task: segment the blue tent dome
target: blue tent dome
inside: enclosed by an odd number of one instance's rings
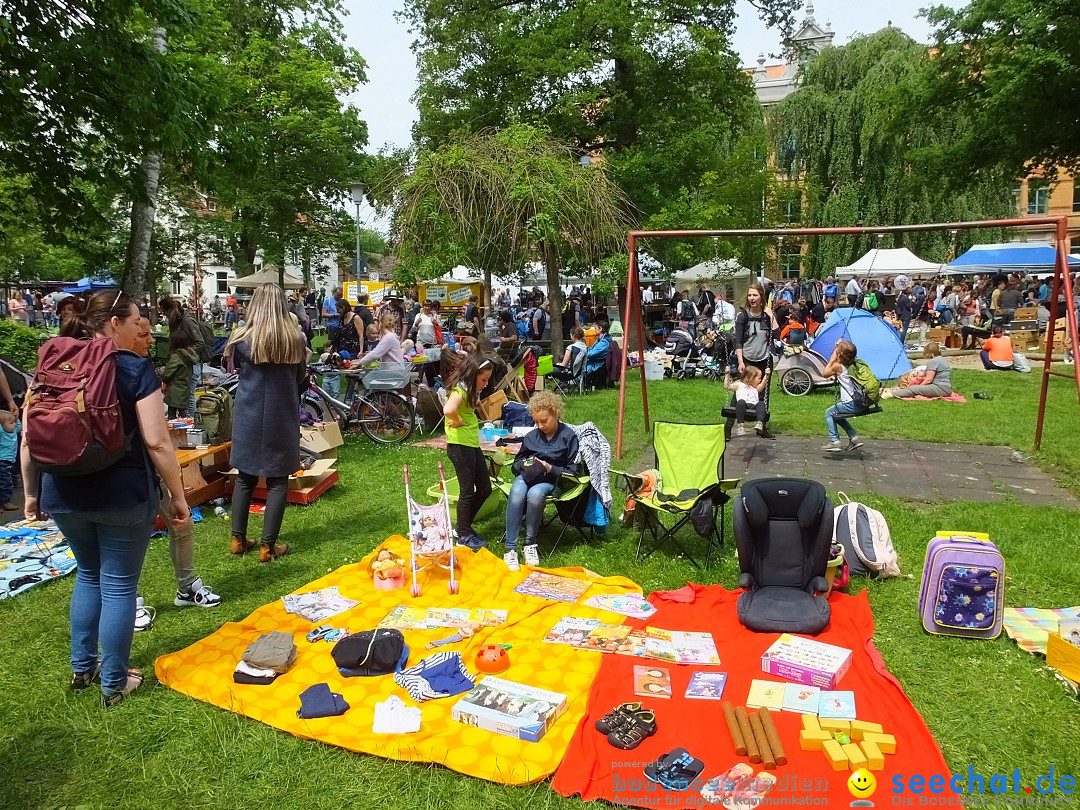
[[[826,358],[830,357],[838,340],[848,340],[856,346],[858,358],[866,362],[879,380],[891,380],[912,369],[899,334],[892,326],[865,310],[845,307],[833,310],[814,338],[811,348]]]

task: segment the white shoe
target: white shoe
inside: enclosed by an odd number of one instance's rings
[[[506,552],[503,557],[505,563],[510,571],[519,571],[520,567],[517,553],[514,549]]]
[[[843,448],[841,443],[838,439],[830,442],[822,448],[825,452],[829,452],[836,453],[841,452]]]
[[[847,446],[846,446],[845,450],[850,451],[861,448],[864,444],[860,437],[856,436],[854,437],[849,437]]]
[[[526,565],[533,567],[539,567],[540,563],[537,544],[525,544],[523,551]]]
[[[197,578],[187,591],[177,590],[177,594],[174,600],[174,605],[181,607],[188,606],[198,606],[206,608],[217,607],[221,602],[221,597],[203,584],[202,578]]]
[[[746,430],[745,425],[739,424],[736,429],[736,436],[742,436],[746,435]]]
[[[143,597],[138,596],[136,600],[136,607],[134,629],[137,632],[145,631],[152,628],[156,615],[156,611],[153,607],[145,606]]]

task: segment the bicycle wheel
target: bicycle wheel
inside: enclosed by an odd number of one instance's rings
[[[416,417],[412,404],[402,395],[388,391],[366,392],[358,402],[357,412],[362,430],[373,442],[390,445],[404,443],[415,429]]]
[[[330,421],[331,418],[328,413],[323,404],[311,398],[305,397],[301,403],[301,410],[308,414],[314,422],[319,422]]]

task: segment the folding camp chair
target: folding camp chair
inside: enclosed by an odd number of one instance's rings
[[[648,510],[642,525],[636,556],[641,558],[646,532],[651,535],[654,543],[645,556],[670,541],[680,548],[694,565],[700,567],[692,556],[676,537],[678,530],[691,520],[691,513],[704,498],[712,500],[712,531],[706,542],[705,569],[709,566],[714,546],[723,547],[725,506],[728,499],[727,492],[738,486],[738,479],[724,479],[724,460],[725,440],[723,423],[701,425],[664,422],[654,422],[653,442],[657,467],[660,474],[660,490],[648,497],[631,494],[633,500]],[[679,518],[674,525],[667,528],[660,517],[665,514]],[[720,521],[719,531],[716,524],[718,516]]]
[[[541,531],[557,521],[563,523],[558,537],[547,554],[554,552],[569,528],[574,528],[586,543],[593,535],[593,527],[580,525],[572,519],[564,519],[560,512],[560,507],[572,504],[585,494],[592,484],[589,475],[572,476],[567,474],[562,476],[557,486],[545,500],[545,514],[548,507],[555,506],[555,511],[553,515],[544,518],[541,523]],[[512,472],[510,462],[501,467],[493,458],[487,457],[492,471],[491,479],[493,487],[499,491],[508,499],[513,482],[516,477]]]
[[[585,382],[587,358],[587,350],[579,348],[576,352],[572,350],[570,364],[567,370],[568,375],[564,380],[552,374],[551,378],[555,385],[557,393],[566,396],[572,393],[584,394],[585,388]]]
[[[417,387],[416,400],[416,407],[417,413],[423,421],[423,430],[427,431],[428,436],[433,436],[443,423],[445,419],[443,412],[443,404],[437,393],[426,385],[421,385]]]

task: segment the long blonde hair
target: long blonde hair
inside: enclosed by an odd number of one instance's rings
[[[290,318],[285,295],[281,288],[268,282],[256,289],[247,308],[245,323],[234,331],[227,344],[224,354],[231,356],[233,346],[240,341],[249,341],[250,354],[253,364],[299,364],[304,358],[304,343],[298,328]]]

